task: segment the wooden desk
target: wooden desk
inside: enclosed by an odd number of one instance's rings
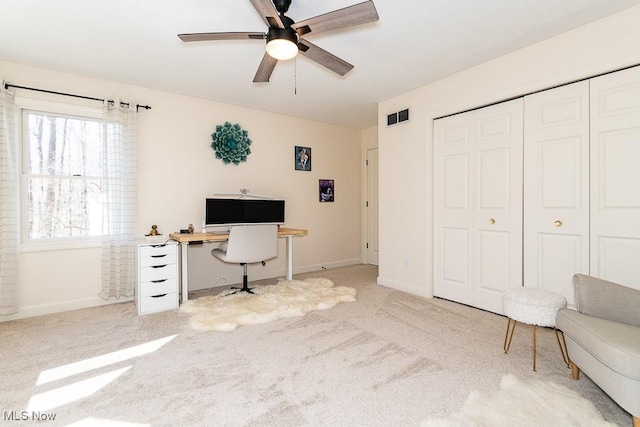
[[[195,233],[191,234],[171,233],[169,238],[178,242],[181,249],[181,273],[180,277],[181,299],[182,304],[188,300],[188,246],[190,242],[220,242],[228,240],[228,234],[208,233]],[[282,238],[286,238],[286,280],[292,280],[293,260],[293,237],[307,235],[308,231],[305,229],[301,229],[278,227],[278,236]]]

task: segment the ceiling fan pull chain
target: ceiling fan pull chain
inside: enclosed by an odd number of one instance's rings
[[[297,95],[297,58],[298,57],[294,58],[294,95]]]

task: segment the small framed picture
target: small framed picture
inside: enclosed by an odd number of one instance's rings
[[[319,202],[334,202],[334,198],[335,194],[334,189],[334,180],[324,179],[319,179]]]
[[[311,171],[311,160],[312,162],[311,153],[311,148],[307,147],[295,146],[294,152],[295,160],[294,158],[295,164],[295,170],[307,171]]]

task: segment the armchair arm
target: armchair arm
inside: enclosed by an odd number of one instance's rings
[[[584,314],[608,320],[640,327],[640,290],[634,289],[611,282],[582,274],[574,274],[573,281],[577,311]]]

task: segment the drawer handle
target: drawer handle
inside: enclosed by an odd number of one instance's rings
[[[151,247],[164,247],[167,245],[165,244],[161,244],[157,245],[151,245]]]
[[[153,266],[150,267],[154,268],[163,268],[167,266],[167,264],[163,265]]]
[[[153,280],[150,282],[155,283],[161,283],[166,281],[169,279],[162,279],[160,280]]]
[[[156,295],[150,296],[153,298],[161,298],[166,296],[168,294],[164,293],[166,294]]]
[[[164,254],[160,255],[151,255],[151,258],[161,258],[167,256],[167,254]]]

